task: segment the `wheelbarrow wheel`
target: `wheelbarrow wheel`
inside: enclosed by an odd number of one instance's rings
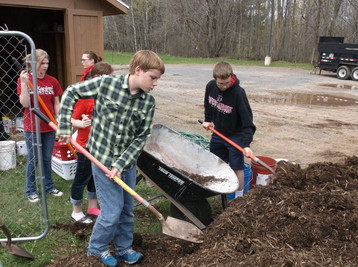
[[[190,212],[206,226],[207,226],[213,221],[212,216],[212,212],[211,207],[207,199],[201,199],[199,200],[193,201],[181,202],[181,204],[187,208]],[[184,214],[172,203],[171,202],[170,209],[170,213],[172,217],[190,222],[191,222],[189,218]]]

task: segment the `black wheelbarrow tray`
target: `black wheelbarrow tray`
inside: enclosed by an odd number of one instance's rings
[[[137,161],[137,168],[140,174],[156,187],[171,203],[171,215],[180,219],[185,219],[192,222],[203,230],[211,221],[211,208],[206,198],[218,195],[226,195],[234,192],[239,188],[239,183],[236,175],[229,165],[218,157],[202,147],[186,138],[177,132],[161,124],[154,124],[151,136],[148,139],[144,148]]]

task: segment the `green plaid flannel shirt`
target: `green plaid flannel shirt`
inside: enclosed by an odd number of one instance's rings
[[[142,91],[135,95],[131,95],[128,86],[128,79],[129,75],[105,75],[93,79],[71,85],[65,90],[61,100],[61,105],[57,120],[58,124],[57,135],[72,135],[71,119],[73,108],[78,99],[95,98],[95,103],[92,118],[92,124],[89,137],[86,146],[90,153],[98,160],[108,168],[115,167],[121,172],[129,169],[133,167],[151,132],[155,106],[155,98],[150,94]]]

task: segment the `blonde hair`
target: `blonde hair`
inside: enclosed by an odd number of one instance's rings
[[[156,53],[150,50],[139,50],[139,51],[135,53],[130,62],[130,66],[129,68],[130,74],[134,74],[135,72],[135,68],[138,66],[145,72],[152,69],[159,70],[163,75],[165,71],[165,67],[163,62]]]
[[[219,79],[224,79],[229,77],[233,75],[233,70],[231,65],[227,62],[221,61],[222,62],[218,62],[214,67],[213,71],[213,75],[214,79],[221,78]]]
[[[36,70],[40,66],[43,60],[46,59],[50,60],[49,56],[47,52],[41,49],[36,49],[35,54],[36,52]],[[29,54],[24,58],[23,59],[23,64],[30,70],[28,71],[32,71],[32,66],[29,62],[31,59],[31,54]]]

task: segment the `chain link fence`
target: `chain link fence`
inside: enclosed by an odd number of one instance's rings
[[[44,180],[42,162],[42,154],[39,148],[37,151],[39,163],[37,168],[35,168],[35,183],[40,200],[36,203],[32,203],[27,200],[25,192],[27,156],[28,152],[25,143],[23,123],[23,113],[24,109],[19,101],[19,96],[17,92],[17,83],[22,66],[22,60],[28,54],[35,55],[35,46],[31,38],[22,32],[8,31],[0,31],[0,97],[1,103],[0,110],[1,114],[0,129],[0,195],[1,208],[0,217],[9,230],[13,241],[34,240],[44,237],[47,233],[49,228],[49,223],[47,209],[46,195],[44,191]],[[32,81],[34,92],[34,108],[38,108],[37,93],[37,82],[36,79]],[[33,58],[27,63],[33,66],[33,74],[36,78],[36,58]],[[39,122],[37,118],[33,123],[36,125],[37,133],[37,140],[41,140],[39,130]],[[3,232],[0,232],[0,241],[6,241],[7,238]],[[41,147],[41,141],[35,144],[34,149]]]

